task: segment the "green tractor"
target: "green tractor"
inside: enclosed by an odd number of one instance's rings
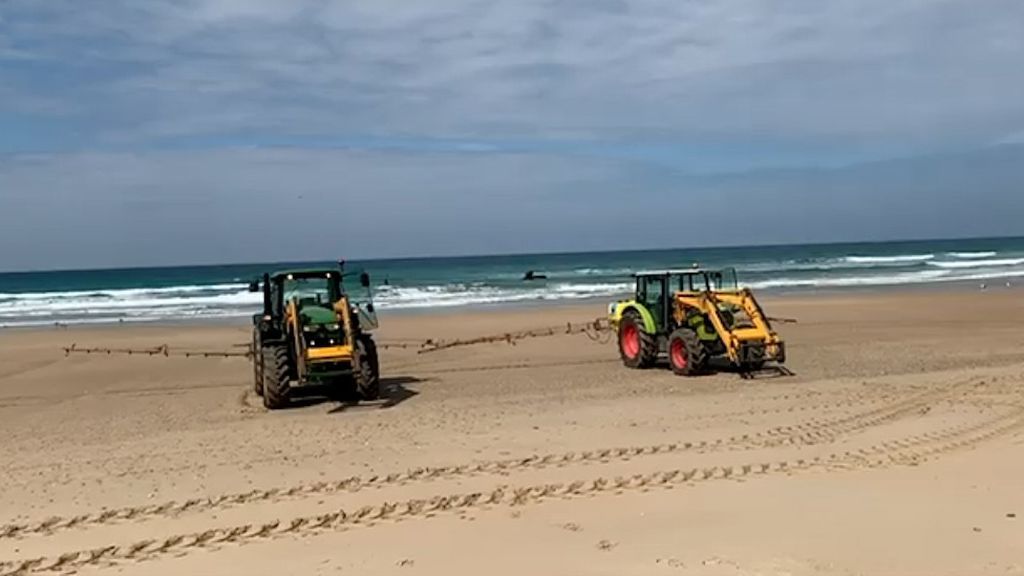
[[[712,357],[721,357],[745,373],[758,370],[767,362],[784,363],[786,358],[784,343],[775,331],[750,289],[739,287],[734,269],[709,270],[693,269],[642,272],[635,274],[636,290],[633,298],[612,303],[609,307],[609,322],[618,334],[619,352],[624,365],[631,368],[647,368],[653,366],[661,355],[665,355],[672,370],[678,375],[693,375],[705,372]]]
[[[281,271],[267,274],[249,285],[250,292],[263,292],[263,312],[253,316],[252,355],[255,393],[263,398],[264,407],[277,410],[288,405],[294,392],[309,386],[326,387],[330,395],[340,398],[355,392],[362,400],[376,400],[381,394],[377,348],[369,331],[377,327],[369,276],[365,271],[357,276],[365,297],[358,300],[346,293],[344,263],[340,262],[337,267]]]

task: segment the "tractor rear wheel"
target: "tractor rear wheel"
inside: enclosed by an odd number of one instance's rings
[[[251,359],[253,363],[254,381],[254,391],[257,396],[263,396],[263,357],[259,341],[258,333],[254,329],[251,352]]]
[[[647,332],[641,317],[635,310],[627,310],[622,316],[619,324],[618,337],[620,356],[625,366],[632,368],[648,368],[654,365],[657,357],[657,346],[655,335]]]
[[[670,366],[675,374],[687,376],[700,373],[706,368],[707,360],[707,353],[702,342],[693,330],[685,328],[681,328],[672,332],[668,341],[668,354]]]
[[[379,374],[379,361],[374,340],[368,335],[364,334],[357,339],[353,361],[353,374],[357,390],[362,400],[370,401],[379,399],[381,395],[381,386]]]
[[[262,347],[263,399],[264,406],[268,409],[272,410],[286,407],[289,403],[290,392],[289,387],[289,365],[288,352],[286,346],[280,345],[270,345]]]

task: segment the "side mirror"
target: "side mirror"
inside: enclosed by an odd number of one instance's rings
[[[368,273],[362,272],[360,275],[360,283],[362,287],[367,288],[370,286],[370,277]]]
[[[259,281],[257,280],[253,280],[255,281],[250,282],[248,286],[248,291],[253,293],[261,291],[260,290]]]

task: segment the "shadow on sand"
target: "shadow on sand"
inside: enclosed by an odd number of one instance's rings
[[[360,401],[354,390],[340,394],[326,386],[309,386],[295,391],[285,410],[306,408],[329,403],[338,403],[338,405],[327,412],[331,414],[356,410],[371,410],[392,408],[420,394],[406,386],[427,381],[413,376],[381,377],[381,398],[373,401]]]
[[[771,364],[755,370],[738,368],[726,360],[712,358],[703,372],[688,377],[693,378],[700,378],[723,374],[734,374],[745,380],[763,380],[795,376],[796,374],[786,367],[781,365]],[[671,370],[669,362],[664,359],[660,359],[655,366],[660,369]]]
[[[360,401],[354,398],[341,400],[339,405],[328,412],[332,414],[357,410],[363,410],[386,409],[394,407],[418,395],[420,393],[409,389],[407,385],[425,382],[426,380],[411,376],[398,376],[394,377],[381,377],[381,399],[374,401]]]

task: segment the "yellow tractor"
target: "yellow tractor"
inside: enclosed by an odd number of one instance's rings
[[[353,298],[345,289],[344,279],[351,275],[344,273],[343,262],[338,267],[283,271],[267,274],[250,284],[250,291],[263,293],[263,312],[253,316],[253,334],[252,338],[254,387],[268,409],[278,409],[288,405],[293,392],[307,386],[326,387],[330,395],[340,397],[355,391],[363,400],[374,400],[380,396],[379,368],[376,345],[369,331],[377,326],[369,278],[365,271],[358,276],[365,298]]]
[[[645,272],[634,274],[636,289],[634,298],[613,303],[609,307],[609,321],[617,332],[620,355],[624,364],[632,368],[652,367],[663,353],[675,374],[690,375],[706,372],[711,357],[723,357],[740,370],[748,372],[762,368],[766,362],[785,363],[785,344],[775,332],[751,291],[738,286],[735,269],[708,270],[694,269]]]

